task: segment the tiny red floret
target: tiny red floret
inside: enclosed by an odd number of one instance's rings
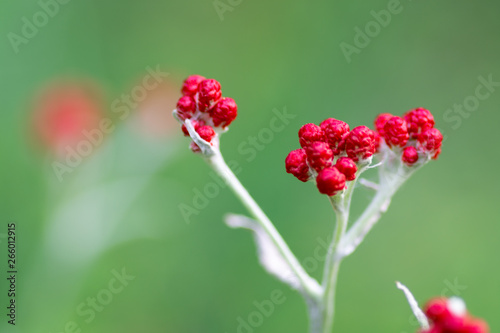
[[[307,160],[312,168],[318,172],[325,168],[330,167],[333,161],[333,153],[329,146],[326,142],[316,141],[308,145],[305,149],[307,157]]]
[[[202,81],[201,81],[198,87],[198,105],[200,111],[204,112],[210,109],[213,105],[215,103],[221,98],[221,86],[219,82],[213,79],[207,79]]]
[[[394,146],[404,147],[409,139],[409,136],[406,123],[404,119],[398,116],[394,116],[387,121],[384,126],[384,137],[386,142],[389,147]]]
[[[205,125],[197,127],[196,131],[200,136],[202,139],[210,143],[215,136],[216,134],[214,130],[211,126]],[[196,153],[202,152],[199,146],[193,141],[192,141],[190,145],[191,150]]]
[[[341,173],[345,175],[347,181],[351,181],[355,179],[356,178],[357,166],[356,164],[351,158],[347,157],[340,157],[337,161],[335,165],[335,166]]]
[[[383,137],[385,132],[384,129],[384,127],[386,123],[389,119],[393,117],[393,115],[389,113],[382,113],[377,116],[374,122],[375,130]]]
[[[183,96],[178,100],[176,110],[177,108],[177,113],[178,117],[182,120],[189,119],[193,116],[193,114],[196,110],[196,103],[193,97],[189,96],[185,95],[187,96]]]
[[[198,87],[200,83],[204,80],[205,80],[205,77],[198,75],[190,75],[184,82],[181,91],[182,94],[191,96],[195,95],[198,91]]]
[[[320,126],[324,133],[327,141],[334,154],[336,155],[340,154],[345,147],[345,139],[348,134],[350,130],[349,125],[342,121],[332,118],[328,118],[321,123]]]
[[[366,159],[370,157],[374,154],[375,150],[374,134],[372,130],[365,126],[359,126],[350,131],[346,138],[346,142],[345,147],[347,155],[354,161],[356,162],[360,159]]]
[[[430,111],[426,109],[422,108],[417,108],[407,112],[404,116],[407,124],[408,133],[412,139],[417,139],[420,134],[434,127],[435,121],[434,123],[434,118]]]
[[[345,187],[345,183],[346,177],[335,167],[330,167],[332,168],[327,168],[320,171],[316,179],[318,189],[320,193],[332,196],[343,190]]]
[[[402,155],[402,160],[406,165],[410,166],[414,164],[418,161],[418,153],[415,147],[411,146],[407,146],[409,147],[404,148]]]
[[[453,312],[450,305],[450,299],[442,297],[432,299],[425,305],[424,310],[425,314],[431,322],[431,327],[427,330],[420,330],[419,333],[489,333],[489,328],[486,322],[480,319],[472,317],[467,311],[460,313]]]
[[[214,126],[219,127],[221,124],[223,128],[229,126],[232,121],[237,117],[237,105],[235,101],[231,98],[223,98],[211,109],[210,114],[213,120]]]
[[[325,135],[323,131],[318,125],[310,123],[303,125],[300,129],[298,133],[299,138],[299,142],[302,148],[304,148],[314,142],[319,141],[325,141]]]
[[[435,298],[430,300],[424,307],[424,311],[427,317],[434,322],[442,322],[447,319],[452,315],[448,307],[448,299],[443,297],[438,297],[440,298]]]
[[[432,128],[422,133],[418,138],[419,147],[425,151],[433,155],[431,158],[436,159],[440,152],[441,145],[443,140],[443,136],[439,130],[435,128]]]
[[[304,149],[298,149],[290,152],[285,160],[286,172],[292,174],[302,182],[306,182],[309,178],[309,166],[307,165],[306,156]]]
[[[196,132],[199,134],[202,139],[208,142],[212,142],[211,141],[215,135],[216,134],[214,130],[211,126],[205,125],[197,128]]]

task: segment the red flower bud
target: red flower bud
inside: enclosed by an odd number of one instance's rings
[[[181,92],[184,95],[194,96],[198,91],[198,87],[200,83],[204,80],[205,80],[205,77],[198,75],[190,75],[184,82],[182,87]]]
[[[227,127],[237,116],[237,105],[232,98],[223,98],[211,109],[210,114],[213,120],[214,126],[219,127],[221,124],[223,128]]]
[[[303,125],[300,129],[298,133],[299,138],[299,142],[302,148],[304,148],[314,142],[319,141],[325,141],[325,136],[323,131],[318,125],[310,123]]]
[[[356,178],[357,166],[356,164],[351,158],[347,157],[340,157],[337,161],[335,165],[335,166],[341,173],[345,175],[347,181],[351,181],[355,179]]]
[[[389,147],[394,146],[404,147],[409,139],[409,136],[405,120],[400,117],[394,116],[388,120],[384,126],[384,137],[386,142]]]
[[[409,111],[404,115],[407,125],[408,132],[410,136],[413,140],[418,138],[420,134],[434,127],[435,121],[434,123],[434,118],[430,111],[426,109],[422,108],[419,108]]]
[[[210,109],[221,97],[221,86],[219,82],[213,79],[208,79],[201,81],[198,87],[198,106],[200,111],[204,112]]]
[[[402,160],[406,165],[410,166],[414,164],[418,161],[418,153],[415,147],[411,146],[407,146],[409,147],[404,148],[402,155]]]
[[[196,103],[193,97],[189,96],[183,96],[178,100],[177,105],[177,115],[181,120],[190,119],[193,115],[193,114],[196,110]]]
[[[443,137],[440,131],[436,128],[432,128],[420,134],[418,138],[419,148],[426,152],[432,154],[432,159],[436,159],[439,155]]]
[[[202,139],[208,142],[212,142],[211,141],[216,134],[214,130],[211,126],[205,125],[197,128],[196,131],[199,134]]]
[[[333,160],[333,153],[329,146],[326,142],[317,141],[313,142],[305,148],[306,153],[309,164],[312,168],[318,172],[324,168],[331,167]]]
[[[345,139],[348,134],[350,129],[348,124],[342,121],[332,118],[328,118],[321,123],[320,126],[324,133],[327,141],[334,154],[337,155],[341,153],[345,148]]]
[[[298,149],[290,152],[285,160],[286,172],[292,174],[302,182],[306,182],[309,178],[309,167],[306,161],[306,154],[304,149]]]
[[[377,116],[374,122],[375,130],[383,137],[385,132],[384,129],[384,127],[386,123],[389,119],[393,117],[393,115],[389,113],[382,113]]]
[[[372,130],[365,126],[358,126],[349,133],[346,138],[346,153],[352,160],[356,162],[360,159],[365,159],[370,157],[374,154],[375,150],[374,134]]]
[[[316,179],[318,189],[320,193],[332,196],[343,190],[345,187],[345,177],[335,166],[330,168],[326,168],[320,171]]]

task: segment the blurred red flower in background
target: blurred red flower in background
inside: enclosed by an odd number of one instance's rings
[[[33,114],[34,136],[36,141],[45,149],[55,153],[58,157],[63,158],[67,153],[67,148],[76,146],[78,142],[85,139],[84,132],[98,127],[100,121],[103,117],[103,101],[101,90],[94,84],[88,82],[76,81],[70,82],[60,82],[50,84],[44,88],[35,100],[33,106]]]

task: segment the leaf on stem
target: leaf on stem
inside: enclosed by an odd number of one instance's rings
[[[225,219],[227,225],[232,228],[244,228],[253,231],[255,241],[257,246],[259,261],[266,271],[288,285],[297,290],[301,290],[300,282],[298,278],[281,254],[278,249],[264,230],[261,225],[254,220],[242,215],[228,214]]]

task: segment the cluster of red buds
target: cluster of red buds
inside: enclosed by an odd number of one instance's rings
[[[392,148],[395,151],[401,151],[401,160],[408,166],[414,165],[420,160],[437,159],[441,151],[441,145],[443,140],[443,136],[438,129],[434,128],[434,118],[429,110],[422,108],[417,108],[407,112],[402,117],[394,116],[388,113],[379,114],[375,120],[374,125],[380,140],[380,144],[384,143],[388,148]]]
[[[489,328],[486,322],[481,319],[475,318],[468,313],[462,300],[454,297],[449,299],[445,298],[436,298],[429,301],[424,308],[424,312],[433,325],[427,330],[422,330],[418,333],[489,333]]]
[[[409,167],[415,165],[419,160],[428,162],[429,158],[436,159],[441,150],[442,136],[439,130],[435,129],[433,116],[427,109],[417,108],[406,113],[402,118],[386,113],[378,115],[375,121],[375,131],[365,126],[359,126],[351,130],[347,123],[330,117],[319,124],[306,124],[300,128],[298,135],[301,148],[290,152],[285,161],[287,172],[304,182],[315,178],[319,192],[332,196],[346,188],[346,181],[354,181],[359,169],[371,163],[373,154],[380,154],[389,151],[399,154],[402,162]]]
[[[194,129],[202,139],[212,145],[217,144],[218,134],[224,132],[225,130],[237,116],[237,106],[234,100],[231,98],[222,97],[221,86],[219,82],[213,79],[208,79],[199,75],[190,75],[184,82],[181,90],[182,96],[178,101],[175,113],[177,117],[182,123],[182,130],[185,136],[189,136],[189,132],[184,122],[189,119]],[[195,152],[201,152],[200,148],[195,142],[191,142],[190,148]]]

